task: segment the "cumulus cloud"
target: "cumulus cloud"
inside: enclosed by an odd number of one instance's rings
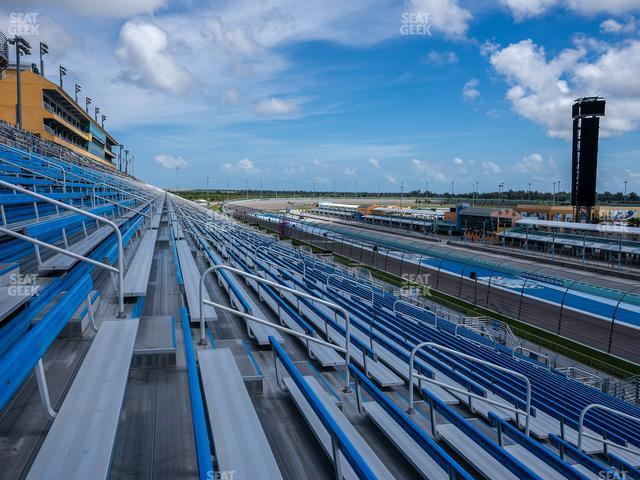
[[[380,164],[378,160],[374,158],[369,158],[367,162],[367,163],[373,167],[373,168],[378,169],[380,168]]]
[[[602,135],[620,134],[636,129],[640,120],[640,83],[636,81],[640,74],[640,44],[638,40],[615,46],[606,46],[603,52],[599,52],[593,61],[587,60],[587,50],[582,46],[562,51],[553,58],[547,59],[544,49],[529,39],[508,46],[494,53],[490,58],[493,68],[505,77],[511,85],[506,95],[516,113],[544,126],[551,137],[570,138],[570,110],[573,100],[578,97],[601,95],[607,99],[607,115],[602,121]]]
[[[462,91],[463,97],[467,100],[474,100],[480,96],[480,91],[476,88],[480,81],[476,78],[472,78],[464,84]]]
[[[164,168],[170,169],[175,168],[186,168],[189,164],[183,157],[179,156],[174,156],[166,154],[159,154],[154,157],[154,161],[159,165]]]
[[[153,88],[180,94],[191,84],[191,78],[182,67],[176,63],[169,49],[169,43],[167,34],[155,24],[144,20],[132,20],[125,23],[120,32],[119,46],[116,52],[117,58],[122,62],[124,78],[144,88]]]
[[[545,167],[545,163],[543,158],[539,153],[534,153],[529,155],[522,158],[523,159],[514,166],[515,170],[522,173],[534,173],[541,172]]]
[[[254,110],[257,114],[264,116],[280,116],[295,113],[300,110],[300,106],[295,102],[272,97],[272,98],[262,100],[257,103]]]
[[[499,165],[496,163],[492,161],[484,161],[483,160],[482,165],[484,172],[484,174],[490,176],[496,175],[501,173],[501,169]]]
[[[457,54],[453,51],[442,51],[430,50],[424,58],[425,62],[438,66],[454,64],[458,62],[458,58]]]
[[[632,34],[636,32],[638,28],[638,22],[635,17],[630,17],[622,21],[614,19],[608,19],[604,21],[600,24],[600,28],[603,33],[618,34]]]
[[[447,171],[432,163],[415,158],[410,161],[414,168],[424,176],[426,176],[436,182],[447,182],[448,180],[446,176],[441,172]]]
[[[259,170],[252,161],[247,158],[245,158],[233,163],[227,162],[223,164],[223,168],[227,171],[232,172],[238,172],[252,175],[260,172]]]
[[[449,37],[464,37],[467,33],[469,21],[474,17],[470,12],[459,5],[457,0],[411,0],[408,2],[409,10],[413,13],[428,15],[430,27],[432,31],[441,33]]]
[[[557,0],[501,0],[501,2],[512,14],[517,21],[521,21],[525,19],[542,15],[551,7],[557,3]]]
[[[392,184],[397,184],[397,180],[395,176],[388,174],[387,173],[386,177],[385,177],[388,182]]]

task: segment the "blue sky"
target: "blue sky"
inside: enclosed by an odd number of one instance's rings
[[[368,191],[410,189],[450,190],[453,179],[455,192],[470,191],[477,180],[481,191],[494,190],[503,181],[507,188],[533,188],[550,191],[555,180],[568,189],[570,173],[570,103],[574,97],[603,94],[609,102],[600,145],[599,190],[621,191],[626,179],[630,190],[640,191],[640,39],[640,0],[504,0],[500,1],[420,0],[401,2],[379,0],[306,2],[289,0],[244,1],[92,0],[6,0],[0,8],[0,31],[10,31],[20,22],[13,13],[37,13],[36,29],[28,39],[34,45],[45,40],[50,46],[47,72],[53,80],[60,62],[71,72],[64,85],[70,90],[76,81],[108,117],[106,126],[135,156],[135,174],[162,187],[191,187],[204,187],[209,175],[211,187],[254,188],[277,188],[331,189]],[[418,34],[404,35],[410,27]]]

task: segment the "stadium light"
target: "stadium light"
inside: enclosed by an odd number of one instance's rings
[[[75,94],[75,100],[77,104],[78,102],[78,92],[79,94],[82,90],[82,89],[81,85],[77,84],[76,83],[74,88]]]
[[[29,55],[31,46],[25,39],[19,36],[14,36],[14,38],[8,40],[8,43],[15,45],[16,51],[16,77],[17,99],[16,122],[16,126],[18,129],[22,129],[22,107],[21,92],[20,59],[21,55]]]
[[[86,97],[85,100],[85,109],[88,115],[89,111],[89,106],[92,102],[92,99],[90,97]]]
[[[100,108],[98,107],[94,107],[94,118],[97,123],[98,115],[100,112]]]
[[[49,48],[47,44],[40,42],[39,46],[40,58],[40,72],[41,76],[45,77],[44,68],[43,55],[48,54],[49,52],[48,48]]]
[[[107,118],[104,114],[102,115],[101,116],[101,127],[104,128],[104,121],[108,119]]]
[[[121,171],[122,171],[122,150],[124,146],[125,145],[119,144],[118,147],[119,147],[118,160],[118,170]]]
[[[63,87],[63,77],[67,75],[68,73],[68,72],[64,66],[60,65],[59,68],[59,75],[60,79],[59,80],[61,90]]]

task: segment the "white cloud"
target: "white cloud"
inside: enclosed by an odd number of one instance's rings
[[[457,54],[453,51],[440,51],[432,50],[424,57],[424,61],[438,66],[454,64],[458,62],[458,58]]]
[[[480,81],[476,78],[472,78],[464,84],[462,91],[463,97],[467,100],[474,100],[481,95],[477,87]]]
[[[223,164],[223,168],[228,171],[233,172],[238,172],[252,175],[260,172],[259,170],[252,161],[247,158],[245,158],[233,163],[227,162]]]
[[[300,106],[295,102],[272,97],[268,99],[264,99],[257,103],[254,109],[255,112],[263,116],[278,116],[290,114],[298,112],[300,110]]]
[[[636,32],[638,28],[638,22],[636,18],[632,17],[629,17],[623,21],[619,21],[615,19],[608,19],[604,21],[600,24],[600,28],[603,33],[622,34],[632,34]]]
[[[442,172],[447,170],[440,167],[429,162],[423,161],[415,158],[411,160],[411,163],[415,169],[419,171],[423,176],[427,176],[432,180],[436,182],[447,182],[448,180],[446,176]]]
[[[159,165],[164,168],[170,169],[175,168],[185,168],[190,164],[180,156],[174,156],[166,154],[159,154],[154,157],[154,161]]]
[[[545,13],[551,7],[557,3],[557,0],[501,0],[501,2],[512,14],[516,21],[521,21],[527,18],[536,17]]]
[[[345,167],[344,174],[345,172],[345,175],[353,177],[354,175],[355,177],[357,173],[357,169],[355,168],[349,167]]]
[[[374,158],[369,158],[367,162],[369,162],[367,163],[373,167],[373,168],[378,169],[380,168],[380,164],[378,160]]]
[[[116,56],[124,65],[123,77],[144,88],[154,88],[176,93],[181,93],[191,84],[191,77],[175,62],[169,48],[169,41],[167,33],[154,24],[143,20],[132,20],[125,23],[120,32],[119,47],[116,52]]]
[[[395,176],[388,174],[387,173],[386,177],[385,177],[388,182],[392,184],[397,184],[397,180]]]
[[[492,161],[482,161],[482,166],[484,170],[484,174],[490,176],[496,175],[501,173],[501,169],[499,165]]]
[[[600,95],[607,99],[607,114],[601,122],[603,136],[620,134],[637,129],[640,118],[640,82],[636,82],[640,75],[640,41],[636,40],[616,46],[608,46],[591,61],[586,60],[588,51],[583,47],[565,50],[547,61],[545,50],[528,39],[496,51],[489,60],[496,71],[505,76],[511,85],[506,95],[516,113],[544,126],[551,137],[569,138],[571,129],[570,110],[573,100],[578,97]]]
[[[514,167],[516,171],[523,173],[535,173],[543,171],[545,167],[545,163],[543,158],[539,153],[534,153],[527,156],[523,157],[521,161],[517,163]]]
[[[451,37],[464,37],[467,33],[469,21],[472,19],[472,14],[467,10],[459,6],[458,0],[410,0],[408,3],[410,12],[428,15],[432,31],[440,32],[446,36]]]

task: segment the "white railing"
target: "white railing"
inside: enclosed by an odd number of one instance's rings
[[[235,309],[230,308],[204,299],[204,282],[207,274],[215,271],[226,270],[240,276],[275,288],[326,306],[342,315],[345,321],[345,347],[344,347],[346,371],[344,393],[350,392],[350,374],[349,370],[351,337],[350,328],[350,318],[348,312],[342,307],[336,304],[282,285],[280,284],[226,265],[215,265],[206,269],[201,275],[199,288],[200,308],[200,342],[205,344],[206,340],[204,310],[203,306],[206,304],[233,313],[242,317],[249,318],[255,321],[255,317]],[[301,336],[303,335],[285,327],[274,324],[265,320],[258,319],[261,323],[283,331]],[[304,335],[307,340],[319,342],[323,342],[312,336]],[[329,343],[325,346],[333,345]]]
[[[461,394],[469,398],[469,404],[471,404],[471,397],[487,403],[511,410],[516,414],[516,421],[519,426],[518,415],[522,414],[526,417],[525,426],[525,433],[529,437],[530,429],[531,405],[531,384],[529,378],[518,372],[492,363],[478,358],[438,344],[433,342],[421,342],[414,347],[411,352],[409,362],[409,406],[407,413],[412,414],[416,411],[414,409],[413,378],[437,385],[447,390]],[[510,374],[520,379],[525,383],[526,389],[526,410],[524,411],[516,407],[491,400],[479,395],[474,394],[466,390],[459,389],[443,382],[439,382],[431,378],[426,377],[413,371],[415,356],[418,350],[427,347],[437,350],[489,367],[501,372]]]
[[[4,181],[0,179],[0,186],[31,196],[46,203],[50,203],[57,206],[106,224],[112,227],[117,236],[118,254],[118,269],[112,266],[75,253],[36,239],[26,236],[0,226],[0,232],[42,247],[50,249],[57,252],[114,272],[118,273],[118,318],[125,318],[124,307],[123,285],[124,275],[124,265],[123,244],[122,235],[118,226],[113,222],[107,219],[81,209],[47,197],[43,195]]]
[[[582,452],[583,439],[586,437],[602,442],[605,447],[612,445],[619,449],[621,449],[635,454],[640,456],[639,451],[618,444],[614,442],[610,441],[605,438],[601,438],[588,434],[584,432],[584,421],[586,416],[589,411],[596,409],[617,415],[628,420],[638,423],[640,423],[640,418],[628,414],[601,404],[590,404],[583,409],[580,415],[578,425],[578,441],[577,448]]]

